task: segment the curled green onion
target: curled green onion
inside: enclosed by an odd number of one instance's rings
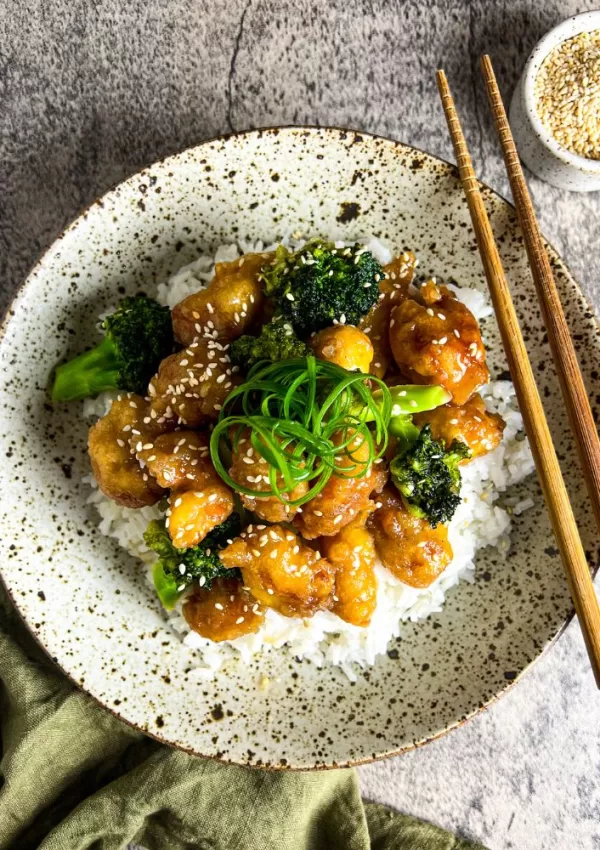
[[[249,372],[245,382],[230,393],[224,403],[211,437],[210,448],[213,465],[220,476],[234,491],[249,496],[256,496],[258,492],[233,480],[227,468],[232,453],[236,453],[242,434],[249,432],[250,442],[256,453],[269,464],[269,489],[259,491],[262,498],[273,496],[294,506],[305,504],[320,492],[333,474],[359,478],[367,474],[372,463],[382,457],[386,449],[392,406],[390,391],[382,380],[362,373],[349,372],[338,365],[309,356],[304,358],[282,361],[272,364],[258,363]],[[308,483],[308,492],[292,500],[291,493],[301,483]],[[377,398],[373,395],[372,387],[377,387]]]

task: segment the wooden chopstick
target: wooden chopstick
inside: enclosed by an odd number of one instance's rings
[[[541,234],[504,107],[490,58],[486,55],[482,57],[481,64],[485,86],[501,147],[520,224],[523,234],[530,266],[565,404],[574,436],[588,492],[598,526],[600,529],[600,441],[580,368]]]
[[[580,623],[597,686],[600,688],[600,609],[575,520],[535,381],[531,366],[485,206],[479,188],[468,149],[444,71],[437,71],[437,82],[480,254],[510,370],[555,536],[561,555],[571,595]]]

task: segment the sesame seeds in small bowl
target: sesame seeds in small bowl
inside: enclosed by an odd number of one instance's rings
[[[570,18],[552,30],[537,44],[529,58],[512,100],[510,111],[510,121],[520,155],[527,167],[542,179],[560,188],[576,191],[600,191],[600,11],[593,11]]]

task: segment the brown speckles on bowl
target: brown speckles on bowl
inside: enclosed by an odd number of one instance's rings
[[[52,408],[45,391],[53,364],[91,343],[98,315],[125,293],[147,292],[202,251],[237,238],[271,240],[293,231],[344,239],[374,234],[398,250],[412,248],[419,254],[423,271],[481,288],[485,287],[464,200],[453,167],[404,145],[349,131],[291,128],[259,131],[213,140],[148,168],[110,192],[75,222],[43,257],[17,298],[4,328],[0,405],[0,518],[3,530],[0,555],[3,579],[34,634],[71,677],[122,719],[177,747],[234,762],[282,769],[331,767],[366,761],[420,745],[463,721],[511,685],[560,629],[572,607],[535,478],[519,486],[517,493],[534,497],[535,508],[515,518],[513,550],[505,561],[490,551],[480,553],[475,584],[464,583],[449,594],[443,611],[426,622],[404,625],[401,639],[352,685],[338,669],[322,669],[274,651],[251,666],[232,662],[214,682],[202,682],[194,672],[194,655],[169,629],[138,564],[98,531],[82,477],[87,474],[86,429],[78,405]],[[500,197],[485,189],[488,205],[587,550],[596,557],[596,540],[560,396],[513,211]],[[560,259],[553,255],[557,281],[589,387],[600,372],[600,346],[593,316]],[[500,375],[507,369],[492,319],[484,323],[492,374]]]

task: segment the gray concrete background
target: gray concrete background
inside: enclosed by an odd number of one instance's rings
[[[4,0],[0,5],[0,307],[4,308],[37,256],[84,205],[150,161],[222,132],[274,124],[303,123],[348,126],[391,136],[451,159],[451,149],[435,89],[434,72],[439,65],[447,70],[481,177],[504,194],[508,193],[476,66],[481,52],[491,52],[505,95],[509,95],[531,47],[549,28],[570,15],[593,8],[595,3],[566,0],[504,0],[388,2],[381,0],[285,0],[277,3],[260,0],[105,0]],[[600,697],[593,684],[576,623],[512,693],[457,732],[409,755],[360,769],[364,795],[484,842],[493,850],[558,850],[600,847]],[[531,179],[530,183],[545,233],[563,254],[598,311],[600,307],[598,236],[599,196],[566,194]]]

